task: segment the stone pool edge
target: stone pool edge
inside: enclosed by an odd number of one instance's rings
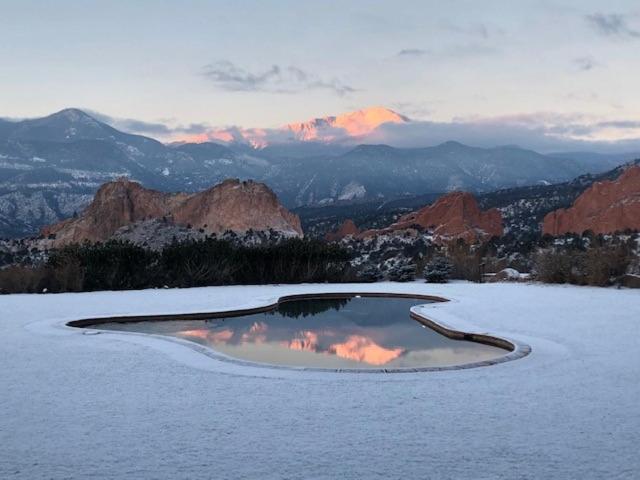
[[[423,325],[452,340],[470,341],[508,350],[506,354],[494,359],[457,365],[428,367],[354,369],[346,368],[341,369],[310,367],[301,367],[278,365],[243,360],[225,355],[209,347],[184,339],[180,339],[162,335],[121,331],[109,331],[108,333],[142,336],[156,338],[185,346],[212,359],[242,366],[264,368],[279,370],[307,372],[361,373],[407,373],[461,370],[494,365],[522,358],[531,353],[531,348],[528,344],[512,339],[487,333],[463,331],[417,312],[418,305],[410,309],[410,316]],[[441,296],[403,293],[365,292],[319,292],[287,295],[276,298],[276,302],[264,306],[233,310],[197,313],[98,317],[66,321],[65,326],[75,328],[86,328],[95,327],[99,331],[99,325],[105,323],[128,323],[144,321],[191,320],[202,320],[216,318],[230,318],[269,311],[288,301],[315,299],[336,299],[348,297],[407,298],[419,300],[426,300],[436,303],[443,303],[451,301]]]

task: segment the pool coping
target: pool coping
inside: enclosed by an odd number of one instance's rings
[[[249,361],[228,356],[211,348],[192,341],[164,335],[122,331],[100,331],[99,325],[106,323],[129,323],[147,321],[203,320],[217,318],[230,318],[266,312],[275,309],[282,303],[298,300],[321,299],[341,299],[347,297],[392,298],[407,298],[419,300],[426,300],[436,303],[445,303],[451,300],[440,296],[419,294],[372,292],[328,292],[324,293],[295,294],[278,297],[275,303],[259,307],[222,311],[176,314],[95,317],[64,322],[67,327],[78,328],[88,328],[97,326],[98,332],[153,337],[186,346],[213,359],[243,366],[306,372],[363,373],[407,373],[461,370],[495,365],[522,358],[530,354],[532,349],[528,344],[512,339],[487,333],[463,331],[419,313],[416,309],[419,305],[412,307],[409,312],[410,317],[423,325],[452,340],[475,342],[499,348],[509,352],[494,359],[455,365],[424,367],[382,368],[336,368],[302,367],[279,365]]]

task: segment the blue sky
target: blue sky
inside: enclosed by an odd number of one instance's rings
[[[640,4],[636,1],[332,1],[314,2],[292,1],[66,1],[0,0],[0,117],[38,117],[73,105],[119,119],[135,119],[141,132],[161,137],[209,126],[273,127],[290,122],[381,104],[415,119],[438,123],[467,122],[533,126],[555,135],[594,140],[612,140],[640,138],[640,55]]]

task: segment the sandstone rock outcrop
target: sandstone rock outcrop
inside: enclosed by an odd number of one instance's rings
[[[581,233],[587,230],[602,234],[631,229],[636,230],[640,229],[640,166],[634,166],[629,168],[617,179],[613,181],[604,181],[595,183],[578,197],[571,208],[556,210],[546,215],[543,222],[543,233],[555,236],[571,233]]]
[[[54,235],[53,246],[85,241],[103,241],[109,238],[121,227],[150,219],[162,219],[174,224],[203,230],[208,233],[220,234],[226,231],[245,232],[249,230],[275,230],[287,236],[303,236],[299,218],[280,204],[275,193],[264,184],[251,181],[228,180],[207,190],[194,194],[179,193],[168,194],[144,188],[138,183],[123,178],[100,186],[93,201],[81,215],[44,228],[41,233],[45,236]]]
[[[363,232],[360,236],[367,236],[382,233],[390,233],[394,231],[411,229],[416,226],[424,229],[428,229],[432,231],[436,241],[441,241],[462,239],[469,243],[473,243],[487,240],[493,236],[499,236],[503,235],[502,217],[500,211],[496,209],[481,211],[473,194],[466,192],[452,192],[441,197],[433,204],[403,216],[395,223],[383,230],[371,230]]]
[[[330,232],[325,235],[325,240],[330,241],[337,241],[350,235],[352,236],[356,236],[360,234],[360,230],[351,219],[346,219],[336,231]]]

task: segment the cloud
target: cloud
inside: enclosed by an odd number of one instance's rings
[[[619,120],[615,121],[607,121],[599,122],[595,125],[600,128],[605,128],[628,129],[640,129],[640,121],[636,120]]]
[[[492,147],[502,145],[517,145],[542,152],[590,150],[597,151],[621,151],[640,150],[640,120],[628,120],[602,121],[580,114],[558,114],[542,112],[538,113],[485,118],[455,119],[449,122],[415,121],[404,124],[383,124],[366,139],[366,143],[384,143],[400,147],[421,147],[443,143],[451,140],[479,147]]]
[[[442,102],[434,101],[428,102],[411,102],[401,101],[392,103],[391,108],[396,111],[400,112],[412,119],[417,119],[424,118],[434,113],[434,105]]]
[[[203,66],[202,75],[209,80],[217,87],[224,90],[238,92],[296,93],[312,90],[328,90],[340,96],[346,95],[357,91],[357,89],[335,78],[331,79],[324,79],[314,74],[295,66],[285,66],[273,65],[265,70],[257,72],[251,72],[234,64],[228,60],[223,60]]]
[[[341,128],[325,128],[322,132],[324,137],[331,137],[336,142],[353,142],[375,144],[387,144],[398,147],[422,147],[440,144],[452,140],[478,147],[493,147],[501,145],[516,145],[542,152],[589,150],[605,152],[617,152],[640,151],[640,119],[616,119],[604,120],[588,115],[577,113],[536,112],[492,117],[475,117],[455,118],[451,121],[412,120],[405,123],[384,123],[364,137],[353,139]],[[124,131],[168,139],[181,138],[185,141],[213,141],[227,143],[251,141],[255,146],[290,144],[296,140],[289,130],[233,127],[215,129],[205,124],[174,125],[170,118],[165,122],[149,122],[128,118],[118,118],[95,112],[88,112],[94,117]],[[430,104],[402,102],[393,105],[405,114],[414,109],[414,115],[421,109],[423,119],[429,112]]]
[[[116,129],[131,133],[163,137],[168,137],[183,134],[194,135],[201,134],[207,131],[211,126],[201,123],[193,123],[186,125],[171,125],[170,123],[156,122],[149,122],[138,119],[115,117],[91,110],[84,110],[98,120],[108,124]]]
[[[499,52],[499,49],[495,47],[486,45],[482,45],[475,43],[468,43],[464,44],[458,44],[450,46],[442,51],[441,55],[455,59],[459,59],[465,57],[480,57],[493,55]]]
[[[488,148],[504,145],[516,145],[541,152],[574,151],[619,152],[640,151],[640,120],[630,119],[604,120],[591,116],[577,113],[561,114],[550,112],[536,112],[538,113],[485,117],[457,118],[450,121],[413,120],[401,123],[385,123],[366,134],[353,137],[344,129],[324,127],[315,141],[345,146],[358,143],[373,144],[387,144],[395,147],[416,148],[431,146],[450,141],[457,141],[468,145]],[[257,147],[272,145],[295,145],[300,139],[287,129],[269,129],[230,127],[222,129],[212,129],[199,139],[227,143],[249,143]],[[413,105],[405,102],[395,105],[407,107],[427,107],[420,104]]]
[[[598,66],[599,66],[598,62],[593,58],[589,56],[574,58],[572,62],[575,67],[580,71],[588,71],[592,70]]]
[[[640,31],[631,28],[628,23],[628,17],[622,14],[609,14],[596,13],[584,17],[591,27],[596,30],[599,34],[610,37],[614,37],[630,39],[636,39],[640,38]]]
[[[398,57],[416,57],[423,56],[430,52],[426,50],[417,48],[406,48],[408,49],[403,49],[399,51],[396,55]]]
[[[443,29],[452,32],[473,37],[479,38],[483,40],[488,40],[492,35],[501,34],[499,35],[505,34],[503,30],[493,27],[483,23],[474,23],[466,25],[461,25],[447,21],[441,23]]]
[[[455,44],[446,45],[436,50],[432,50],[416,48],[409,48],[403,49],[397,52],[394,57],[400,59],[422,58],[427,57],[432,61],[458,61],[462,59],[470,59],[493,55],[499,52],[498,48],[489,45],[485,45],[477,43],[453,43]]]

